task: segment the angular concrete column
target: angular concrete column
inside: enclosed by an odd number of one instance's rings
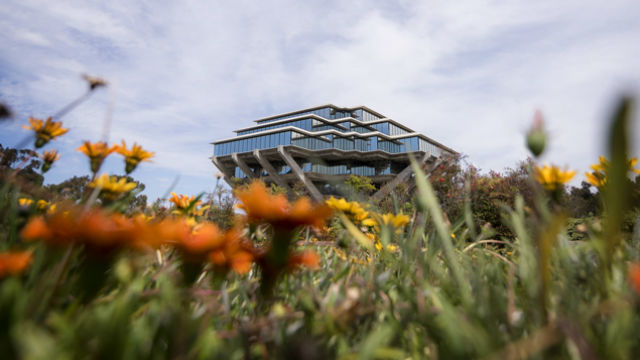
[[[401,171],[395,178],[386,184],[378,191],[371,197],[375,200],[379,200],[386,195],[392,191],[396,186],[402,182],[406,181],[406,180],[413,172],[411,164],[409,164],[406,168]],[[431,157],[430,153],[427,153],[419,160],[418,164],[420,165],[424,163]]]
[[[276,170],[267,159],[264,158],[258,149],[256,149],[252,152],[255,158],[262,167],[268,173],[271,178],[278,186],[282,187],[288,191],[286,192],[290,192],[291,190],[286,182],[280,176]]]
[[[233,187],[231,179],[233,176],[220,162],[217,158],[218,157],[213,156],[211,159],[213,163],[223,175],[225,181],[226,181],[229,186]]]
[[[314,184],[305,176],[303,171],[291,156],[284,148],[281,144],[277,147],[277,151],[285,162],[298,177],[305,186],[311,195],[316,201],[321,202],[325,199],[323,197]]]
[[[251,169],[243,160],[239,158],[237,153],[232,153],[232,158],[233,160],[240,169],[244,172],[247,177],[251,179],[255,179],[257,177]]]

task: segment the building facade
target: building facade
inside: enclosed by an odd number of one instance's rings
[[[338,186],[351,174],[370,177],[381,190],[374,196],[380,196],[394,183],[404,180],[410,172],[409,153],[419,161],[432,162],[446,155],[456,155],[455,151],[383,115],[364,106],[344,108],[329,104],[256,120],[254,125],[235,131],[236,136],[214,142],[214,153],[212,160],[229,184],[260,177],[265,183],[274,183],[289,190],[293,183],[301,182],[316,200],[320,200],[323,195],[336,193]]]

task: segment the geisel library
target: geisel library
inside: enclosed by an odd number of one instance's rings
[[[380,197],[412,174],[409,157],[411,153],[417,161],[427,164],[434,164],[436,160],[446,155],[456,155],[455,151],[365,106],[343,108],[332,105],[325,105],[255,120],[255,125],[235,131],[237,136],[214,142],[214,155],[211,159],[229,184],[260,178],[268,184],[272,182],[290,191],[294,183],[301,182],[315,200],[321,200],[324,195],[337,193],[336,184],[342,183],[351,174],[370,177],[380,190],[373,197]]]

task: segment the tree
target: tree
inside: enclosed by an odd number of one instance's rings
[[[580,187],[571,187],[566,198],[566,207],[570,210],[571,216],[577,218],[591,216],[598,216],[601,212],[601,203],[600,194],[597,192],[595,193],[591,191],[591,185],[584,181],[583,180]]]
[[[42,163],[37,152],[29,149],[21,149],[19,150],[7,147],[3,147],[0,143],[0,183],[4,183],[7,179],[15,173],[15,177],[27,185],[36,186],[40,186],[43,182],[44,178],[38,171]]]
[[[64,199],[75,201],[81,200],[86,191],[87,187],[90,180],[89,176],[73,176],[72,178],[64,180],[58,184],[50,184],[45,187],[46,190]]]

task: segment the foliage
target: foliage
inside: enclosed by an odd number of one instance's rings
[[[592,192],[590,184],[582,180],[580,187],[571,187],[565,203],[571,214],[571,216],[575,218],[599,215],[601,212],[601,200],[598,192]]]
[[[233,225],[234,208],[236,204],[236,201],[231,191],[224,187],[218,179],[214,192],[207,195],[206,203],[210,206],[205,216],[205,219],[216,224],[223,229],[230,229]]]
[[[535,182],[532,159],[504,172],[483,174],[474,168],[462,169],[456,160],[441,163],[428,175],[414,162],[414,184],[406,184],[380,204],[333,199],[328,202],[337,213],[327,224],[328,208],[303,197],[293,201],[257,182],[235,191],[242,213],[235,214],[233,195],[218,183],[212,195],[174,195],[168,208],[158,201],[149,207],[134,205],[135,189],[109,203],[98,201],[98,190],[83,190],[90,179],[78,177],[47,189],[73,199],[38,207],[37,193],[28,201],[19,201],[31,183],[16,176],[0,184],[0,352],[4,358],[46,359],[55,358],[122,358],[247,359],[280,358],[400,359],[537,358],[627,359],[640,357],[640,236],[637,228],[629,228],[639,217],[635,194],[638,178],[633,183],[626,178],[627,134],[629,100],[623,100],[611,121],[610,146],[611,171],[598,195],[585,185],[561,196]],[[408,206],[403,196],[415,186],[417,192]],[[574,215],[590,213],[590,217],[570,218]],[[414,211],[402,213],[406,205]]]
[[[50,184],[44,187],[46,190],[64,199],[68,199],[73,201],[77,201],[81,199],[85,195],[90,178],[90,177],[86,175],[84,176],[74,176],[57,184]]]
[[[359,176],[352,174],[345,180],[345,184],[351,191],[355,191],[357,193],[366,195],[373,193],[376,189],[375,185],[373,185],[370,177],[363,176]]]
[[[26,183],[33,186],[38,186],[42,184],[44,179],[42,175],[37,171],[41,166],[42,163],[35,151],[28,149],[16,149],[7,147],[3,147],[0,143],[0,184],[6,183],[5,182],[9,176],[16,176]]]

